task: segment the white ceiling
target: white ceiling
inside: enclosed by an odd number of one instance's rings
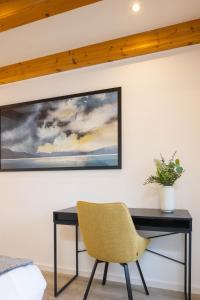
[[[148,30],[193,19],[200,18],[200,0],[140,0],[142,8],[140,12],[136,14],[133,13],[131,7],[135,0],[103,0],[103,1],[49,18],[42,20],[0,33],[0,66],[6,65],[53,53],[75,48],[86,45]]]

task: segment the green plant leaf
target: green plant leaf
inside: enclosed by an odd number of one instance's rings
[[[177,174],[178,172],[179,174],[183,172],[183,168],[180,166],[176,167]]]
[[[158,159],[154,159],[154,160],[156,167],[156,176],[152,175],[143,183],[146,184],[153,183],[157,183],[164,186],[173,186],[176,180],[181,177],[181,176],[184,171],[183,167],[180,165],[180,161],[179,159],[175,159],[176,152],[175,151],[171,158],[167,163],[162,155],[160,160]]]

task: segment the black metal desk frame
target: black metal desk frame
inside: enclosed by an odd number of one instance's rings
[[[147,249],[148,252],[183,265],[184,267],[184,290],[185,300],[191,300],[191,274],[192,252],[192,218],[187,210],[177,210],[173,213],[163,213],[157,209],[139,209],[130,208],[130,211],[132,218],[137,230],[148,231],[162,232],[162,234],[158,234],[148,238],[160,238],[171,235],[180,234],[184,234],[184,260],[183,262],[154,251],[149,249]],[[78,254],[87,250],[79,250],[78,245],[78,221],[76,207],[66,209],[62,210],[53,212],[54,230],[54,296],[56,297],[72,282],[79,276],[79,267],[78,258]],[[62,288],[58,290],[57,265],[57,225],[70,225],[75,226],[75,237],[76,249],[75,253],[76,257],[76,273]]]

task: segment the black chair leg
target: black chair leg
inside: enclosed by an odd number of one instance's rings
[[[129,300],[133,300],[132,290],[131,285],[129,272],[128,265],[126,264],[121,264],[124,268],[125,277],[126,281],[127,290],[128,294],[128,298]]]
[[[102,285],[105,285],[106,283],[107,276],[108,268],[109,263],[107,262],[105,262],[104,275],[103,276]]]
[[[146,285],[146,283],[144,279],[144,278],[140,265],[138,261],[136,261],[136,264],[141,278],[143,285],[146,295],[149,295],[149,293],[148,289]]]
[[[93,279],[93,278],[95,274],[96,269],[99,262],[100,261],[96,260],[94,265],[93,268],[89,281],[84,295],[83,300],[86,300],[91,286]]]

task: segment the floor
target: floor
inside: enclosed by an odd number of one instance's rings
[[[55,299],[60,300],[82,300],[88,279],[82,277],[78,278],[66,289],[56,298],[53,295],[53,273],[45,273],[44,275],[47,281],[47,287],[45,295],[43,300],[51,300]],[[102,300],[100,299],[109,300],[128,300],[126,288],[124,284],[119,283],[107,282],[106,286],[102,286],[100,280],[94,280],[87,300]],[[149,288],[150,296],[145,296],[142,286],[135,286],[133,292],[134,300],[173,300],[171,299],[178,300],[183,300],[184,298],[183,293],[171,291],[152,288]],[[59,277],[59,282],[62,286],[67,280],[66,274]],[[191,300],[200,300],[200,295],[194,295]]]

